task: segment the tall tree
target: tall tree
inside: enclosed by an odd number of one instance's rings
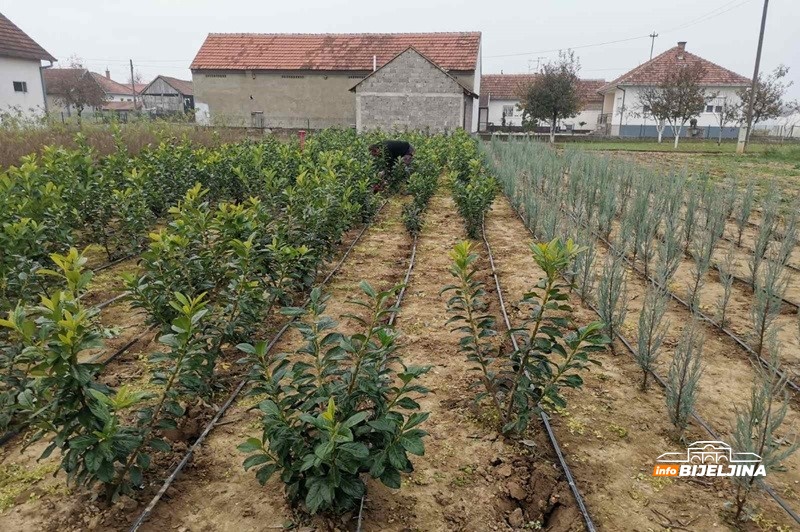
[[[792,86],[793,81],[783,81],[789,71],[789,67],[780,64],[768,77],[760,73],[756,85],[756,93],[753,107],[752,120],[748,127],[748,139],[752,132],[752,128],[759,122],[779,117],[785,112],[783,98],[788,88]],[[749,102],[752,86],[747,86],[740,89],[737,93],[743,102]]]
[[[550,143],[554,142],[557,125],[559,120],[576,116],[581,109],[581,100],[578,89],[580,63],[573,51],[569,50],[565,52],[559,52],[559,58],[544,65],[541,72],[532,83],[522,90],[520,107],[523,114],[523,125],[527,128],[534,127],[539,121],[550,122]]]
[[[50,86],[58,101],[65,106],[75,108],[79,123],[83,112],[86,107],[99,107],[106,101],[106,93],[89,71],[82,68],[67,69],[52,82]]]
[[[674,136],[674,145],[677,149],[681,132],[688,121],[702,112],[707,100],[704,89],[700,84],[706,72],[704,67],[698,63],[693,64],[677,64],[665,76],[659,84],[647,87],[642,91],[640,98],[644,105],[649,105],[651,114],[657,119],[657,123],[664,121],[670,125]]]

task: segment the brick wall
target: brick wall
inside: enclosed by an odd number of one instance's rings
[[[390,130],[394,129],[409,130],[451,131],[464,125],[465,111],[464,89],[454,80],[413,50],[407,50],[356,87],[356,122],[359,131],[378,129]]]

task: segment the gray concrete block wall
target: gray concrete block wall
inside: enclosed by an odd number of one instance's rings
[[[357,120],[360,131],[379,129],[390,130],[394,129],[429,130],[433,132],[450,131],[464,126],[465,112],[464,90],[455,80],[413,50],[407,50],[361,83],[356,89]]]

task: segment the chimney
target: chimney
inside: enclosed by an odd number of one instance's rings
[[[105,71],[105,77],[110,80],[111,78],[109,69],[107,68]]]
[[[685,51],[687,42],[685,41],[678,41],[677,45],[678,47],[681,51]]]

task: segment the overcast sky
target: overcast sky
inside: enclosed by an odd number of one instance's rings
[[[685,39],[688,50],[745,76],[752,77],[763,0],[553,0],[483,1],[405,0],[300,0],[296,1],[208,0],[92,0],[0,0],[0,10],[65,65],[69,57],[76,53],[90,69],[102,73],[108,66],[114,79],[123,82],[128,79],[128,58],[133,59],[136,68],[149,82],[157,73],[190,79],[189,65],[208,32],[369,32],[482,31],[483,73],[521,73],[536,69],[537,62],[557,57],[557,49],[574,48],[582,63],[581,77],[612,79],[650,58],[650,32],[657,32],[654,55]],[[782,63],[788,65],[795,85],[790,91],[790,98],[800,98],[800,0],[773,0],[770,4],[761,69],[769,71]]]

